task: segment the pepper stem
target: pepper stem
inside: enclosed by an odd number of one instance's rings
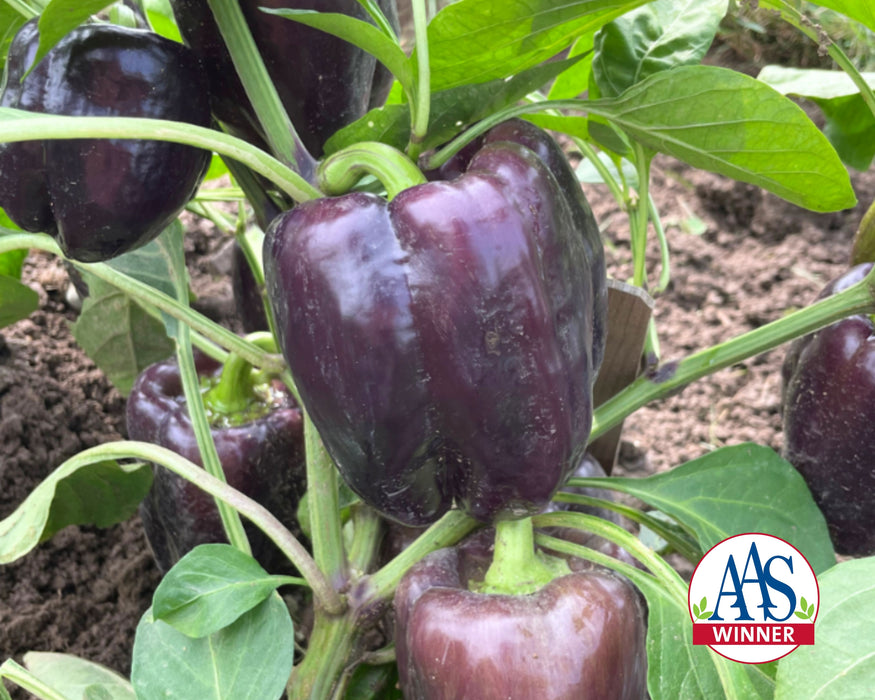
[[[319,188],[328,195],[339,195],[350,191],[365,175],[373,175],[383,184],[390,200],[403,190],[426,182],[426,178],[416,165],[402,152],[391,146],[377,142],[362,142],[337,152],[325,158],[317,169],[317,179]]]
[[[557,577],[570,573],[567,563],[562,559],[546,555],[536,550],[534,544],[534,530],[531,517],[518,520],[499,521],[495,525],[496,534],[493,561],[486,573],[483,582],[475,585],[477,592],[483,593],[513,595],[525,595],[535,592]]]
[[[235,353],[231,353],[225,362],[221,374],[217,383],[204,393],[203,400],[206,407],[215,414],[226,416],[242,413],[247,409],[253,398],[253,391],[254,381],[252,364]],[[273,338],[269,333],[259,332],[248,335],[247,339],[254,344],[263,349],[272,352],[276,352],[276,346]]]

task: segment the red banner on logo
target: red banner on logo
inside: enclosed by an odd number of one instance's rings
[[[793,624],[752,624],[730,623],[694,623],[693,628],[693,644],[710,646],[719,645],[809,645],[814,644],[814,627],[813,623]]]

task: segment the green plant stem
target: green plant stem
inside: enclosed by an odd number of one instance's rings
[[[363,579],[360,585],[362,599],[374,602],[388,599],[403,576],[411,566],[431,552],[454,544],[478,527],[480,523],[458,510],[452,510],[431,526],[397,556],[372,575]]]
[[[313,159],[302,144],[271,79],[237,0],[207,0],[210,8],[245,90],[272,150],[280,160],[300,174],[312,169]]]
[[[343,589],[348,579],[349,573],[342,533],[342,526],[338,493],[338,484],[336,468],[309,416],[305,415],[304,429],[308,496],[312,548],[314,559],[335,590]]]
[[[383,520],[375,510],[361,503],[354,506],[352,516],[353,528],[353,539],[349,552],[349,566],[355,574],[360,575],[370,570],[374,562],[383,530]]]
[[[525,595],[535,592],[560,575],[571,573],[564,560],[548,557],[536,551],[534,544],[534,531],[531,517],[517,520],[504,520],[495,523],[495,540],[493,560],[485,575],[482,583],[475,586],[478,592],[492,594]]]
[[[314,626],[308,642],[307,651],[303,659],[293,670],[287,686],[287,700],[324,700],[332,696],[332,692],[359,643],[362,632],[355,614],[351,611],[339,616],[331,616],[322,611],[317,610]]]
[[[218,382],[203,394],[204,403],[212,410],[224,415],[229,415],[245,411],[253,399],[253,389],[254,385],[253,366],[232,352],[225,361]],[[248,341],[270,352],[276,352],[276,346],[273,336],[266,332],[257,332],[246,337]]]
[[[415,41],[415,51],[417,66],[416,90],[411,105],[411,134],[406,151],[411,160],[415,162],[419,157],[422,151],[422,145],[427,134],[430,115],[430,73],[428,35],[427,29],[428,17],[424,0],[412,0],[412,7]]]
[[[106,117],[45,115],[2,107],[0,111],[0,142],[13,142],[33,140],[60,139],[103,138],[160,140],[189,145],[216,152],[240,162],[274,183],[281,190],[297,202],[322,197],[321,193],[296,172],[272,156],[243,140],[215,130],[175,121],[129,117]]]
[[[21,0],[2,0],[13,9],[26,19],[30,19],[39,15],[39,11],[33,8]]]
[[[667,287],[671,278],[671,270],[670,251],[662,222],[652,194],[648,192],[647,205],[650,220],[657,235],[657,239],[659,244],[661,269],[656,287],[651,293],[658,293],[664,291]]]
[[[211,476],[223,482],[227,482],[215,445],[210,424],[206,413],[198,375],[196,369],[190,341],[190,329],[184,324],[177,324],[176,337],[176,354],[187,410],[204,468]],[[230,544],[245,553],[251,555],[252,551],[241,521],[239,513],[221,499],[215,498],[221,522]]]
[[[633,262],[633,284],[643,289],[647,289],[646,260],[647,235],[649,219],[649,193],[650,165],[653,154],[635,141],[632,145],[635,158],[638,182],[638,194],[630,210],[630,231]]]
[[[676,601],[685,608],[687,604],[687,586],[676,571],[657,554],[645,546],[638,538],[619,526],[596,516],[580,513],[564,511],[538,515],[533,517],[534,525],[539,528],[544,527],[572,527],[595,534],[620,546],[644,565],[659,581],[663,589]],[[612,568],[616,568],[612,563],[601,561]],[[609,560],[618,561],[611,557],[604,555]]]
[[[307,550],[281,522],[264,507],[244,494],[212,476],[191,461],[164,447],[140,441],[115,441],[88,448],[66,461],[62,466],[73,469],[108,460],[136,460],[158,464],[186,479],[202,490],[231,506],[250,521],[270,539],[285,555],[307,582],[319,607],[331,613],[341,613],[345,608],[345,602],[331,586]]]
[[[677,391],[692,382],[719,370],[776,347],[799,336],[807,334],[847,316],[859,313],[872,313],[875,309],[875,276],[871,272],[864,280],[843,291],[730,340],[695,353],[679,361],[664,364],[653,372],[642,376],[596,409],[590,439],[595,439],[646,403]]]
[[[585,496],[581,494],[560,492],[554,497],[554,501],[605,509],[618,513],[636,523],[645,526],[664,539],[670,547],[693,564],[697,563],[703,553],[684,535],[680,535],[677,530],[661,520],[630,506],[610,500]],[[590,487],[594,485],[580,479],[571,479],[566,486],[583,487]],[[602,480],[597,488],[605,488],[606,484]]]
[[[57,691],[44,683],[27,669],[10,658],[0,664],[0,679],[6,678],[40,700],[67,700],[67,696]]]
[[[426,178],[414,163],[405,154],[389,145],[377,142],[362,142],[337,152],[325,158],[321,163],[317,171],[318,184],[326,194],[337,195],[349,192],[364,175],[373,175],[383,184],[390,200],[405,189],[426,182]]]

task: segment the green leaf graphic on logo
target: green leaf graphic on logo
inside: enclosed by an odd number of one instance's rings
[[[708,619],[714,612],[706,610],[707,604],[707,598],[703,597],[699,604],[692,604],[692,610],[693,614],[697,620]]]
[[[800,606],[801,610],[797,610],[794,614],[801,619],[808,620],[812,619],[814,612],[814,603],[809,604],[806,600],[805,597],[801,597],[800,602]]]

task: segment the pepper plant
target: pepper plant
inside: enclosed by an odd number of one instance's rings
[[[502,686],[474,677],[474,653],[492,658],[494,677],[527,697],[637,697],[670,698],[800,698],[829,683],[844,697],[871,687],[871,634],[860,634],[849,652],[842,635],[871,616],[846,601],[870,597],[871,558],[838,563],[826,523],[800,473],[774,451],[751,443],[722,449],[648,478],[571,477],[588,445],[638,408],[713,372],[854,314],[875,312],[873,273],[810,306],[685,358],[663,361],[599,406],[592,406],[592,382],[603,356],[605,271],[597,228],[567,161],[543,128],[567,136],[629,212],[636,285],[656,291],[667,280],[669,252],[663,244],[663,275],[654,283],[647,278],[644,253],[651,227],[661,237],[659,217],[648,193],[650,162],[659,153],[755,185],[812,211],[838,211],[856,204],[848,173],[833,144],[796,104],[762,80],[701,63],[728,8],[728,1],[460,0],[440,9],[412,0],[412,25],[401,40],[394,3],[363,0],[323,3],[218,0],[127,3],[7,0],[0,7],[6,70],[0,112],[0,201],[9,217],[0,236],[0,321],[11,323],[34,310],[33,294],[19,281],[21,252],[36,248],[62,257],[82,275],[90,291],[73,333],[129,400],[129,440],[98,445],[62,463],[0,526],[0,564],[16,560],[69,524],[113,524],[141,510],[165,575],[137,628],[130,681],[81,659],[32,656],[0,665],[0,677],[46,700],[73,697],[439,698],[488,697]],[[694,564],[714,543],[741,532],[771,533],[797,546],[822,578],[818,646],[768,665],[739,665],[693,643],[685,582],[663,556],[673,550]],[[180,222],[170,222],[196,186],[146,177],[167,164],[171,145],[206,162],[208,156],[231,176],[231,188],[200,191],[186,206],[236,237],[264,306],[265,331],[241,338],[190,308]],[[161,103],[209,95],[211,123],[172,111],[142,111],[132,86],[149,74],[118,69],[154,60],[125,40],[99,57],[110,69],[101,109],[89,109],[87,76],[105,75],[91,56],[76,70],[77,35],[107,33],[139,36],[194,57],[207,71]],[[281,382],[297,417],[282,456],[305,454],[304,465],[254,468],[238,483],[225,431],[260,421],[264,392]],[[529,646],[503,626],[516,614],[541,635],[547,607],[551,627],[589,625],[592,647]],[[149,226],[127,246],[86,235],[98,220],[83,215],[93,204],[114,232],[131,228],[124,217],[134,207]],[[134,357],[113,351],[121,316],[110,313],[110,296],[137,325]],[[875,115],[871,87],[827,36],[813,33],[836,58]],[[833,0],[825,4],[875,30],[867,1]],[[604,514],[619,513],[665,542],[658,552]],[[146,207],[110,185],[130,181],[155,195],[162,206]],[[593,487],[629,494],[647,505],[647,512],[584,491]],[[811,34],[795,4],[771,0],[766,5]],[[459,642],[452,668],[433,664],[434,649]],[[557,671],[560,657],[578,660],[571,681]],[[427,623],[461,611],[455,630]],[[498,637],[513,647],[510,664],[499,659]],[[311,612],[294,618],[280,593]],[[237,204],[236,218],[215,204],[216,197]],[[383,539],[405,543],[387,553]],[[653,327],[647,351],[659,351]]]

